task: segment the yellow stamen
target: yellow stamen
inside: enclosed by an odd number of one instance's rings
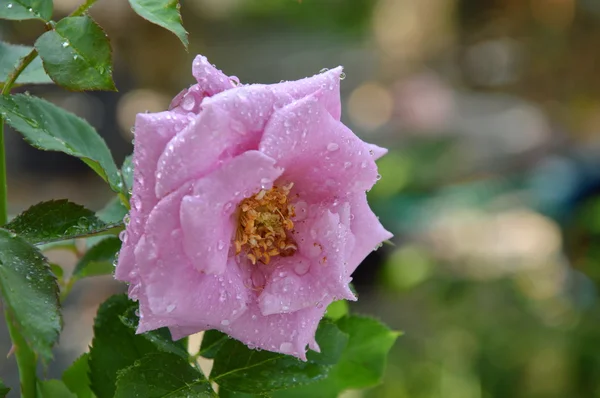
[[[255,195],[242,201],[239,206],[238,224],[235,236],[234,244],[237,254],[245,250],[247,257],[253,265],[259,261],[268,265],[270,261],[274,256],[291,256],[297,251],[297,246],[291,236],[294,226],[291,218],[295,216],[294,207],[288,201],[288,196],[293,184],[281,187],[275,186],[268,190],[261,190]]]

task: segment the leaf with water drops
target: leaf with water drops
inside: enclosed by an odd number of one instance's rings
[[[55,83],[67,89],[75,91],[90,90],[116,90],[112,76],[112,59],[110,43],[106,35],[99,25],[88,16],[68,17],[61,20],[56,24],[55,28],[41,35],[36,42],[35,46],[43,62],[45,70]]]
[[[211,397],[215,396],[210,384],[203,374],[189,364],[187,360],[171,353],[152,353],[135,362],[133,366],[119,372],[115,398],[159,398],[164,397],[181,398]]]
[[[33,244],[43,244],[49,242],[94,234],[106,231],[119,226],[112,224],[107,224],[97,218],[93,212],[80,205],[62,199],[39,203],[31,207],[6,224],[5,228],[14,232]]]
[[[350,389],[362,389],[375,386],[381,382],[385,368],[388,353],[400,333],[391,330],[381,323],[371,318],[358,316],[350,316],[339,319],[336,323],[340,329],[349,335],[349,340],[339,360],[329,373],[328,377],[313,384],[297,387],[273,394],[273,398],[301,398],[305,397],[324,398],[336,398],[344,391]]]
[[[117,237],[109,237],[102,240],[94,246],[89,249],[77,264],[73,272],[73,278],[78,279],[91,276],[108,275],[112,274],[117,253],[121,246],[121,240]]]
[[[8,311],[10,320],[27,342],[30,348],[39,354],[45,361],[52,357],[51,347],[57,342],[62,323],[58,300],[59,287],[47,261],[37,249],[24,239],[7,230],[0,229],[0,289],[5,307]]]
[[[0,380],[0,398],[5,398],[11,389],[4,384],[2,380]]]
[[[78,398],[77,395],[73,394],[67,387],[63,381],[55,379],[49,380],[38,380],[37,387],[37,398]]]
[[[125,158],[121,168],[121,172],[126,186],[128,190],[131,190],[133,186],[133,163],[132,161],[133,155],[130,155]]]
[[[315,382],[327,376],[332,364],[336,363],[348,339],[347,335],[329,321],[324,321],[319,327],[316,338],[321,348],[321,353],[308,352],[306,363],[292,356],[265,351],[251,350],[239,341],[231,339],[225,342],[216,355],[210,379],[230,391],[257,394],[265,393]]]
[[[43,150],[58,151],[80,158],[108,183],[115,192],[124,192],[123,184],[111,154],[105,142],[98,134],[95,129],[84,120],[42,99],[27,95],[0,96],[0,114],[5,118],[6,122],[23,135],[28,143],[35,147]]]
[[[39,19],[47,22],[51,19],[53,10],[53,0],[2,0],[0,7],[0,19],[16,20]]]
[[[32,49],[31,47],[0,42],[0,88],[5,83],[8,77],[13,71],[21,58],[28,54]],[[45,72],[40,59],[36,58],[26,67],[16,80],[16,84],[40,84],[53,83],[49,76]]]
[[[180,5],[178,0],[129,0],[132,9],[139,15],[147,20],[164,28],[174,33],[181,41],[186,48],[188,47],[188,42],[187,31],[183,28],[180,10]]]
[[[71,366],[64,371],[62,376],[62,380],[71,393],[75,394],[79,398],[92,398],[93,394],[90,388],[89,371],[89,353],[84,353],[71,364]]]
[[[150,353],[165,352],[176,354],[183,352],[187,356],[186,350],[177,342],[172,341],[167,329],[162,329],[142,334],[136,334],[137,320],[135,313],[137,309],[137,304],[127,299],[126,295],[116,295],[111,297],[100,306],[94,324],[94,337],[90,351],[90,358],[89,362],[91,387],[97,398],[113,398],[116,390],[115,386],[119,370],[125,369],[135,364],[135,362]]]

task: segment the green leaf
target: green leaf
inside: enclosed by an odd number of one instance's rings
[[[132,189],[133,185],[133,166],[132,161],[133,155],[130,155],[125,158],[121,168],[121,172],[123,176],[126,186],[128,190]]]
[[[331,370],[327,378],[309,385],[297,387],[273,394],[273,398],[301,398],[305,397],[318,398],[337,398],[341,392],[350,389],[362,389],[380,384],[384,371],[388,353],[400,333],[389,330],[386,326],[371,318],[355,316],[341,318],[337,323],[338,327],[350,336],[349,341],[338,362]]]
[[[5,229],[0,229],[0,289],[2,293],[4,305],[9,311],[11,320],[33,350],[38,353],[46,360],[52,357],[51,348],[57,342],[62,323],[58,300],[59,289],[55,277],[52,273],[46,260],[37,249],[22,238]]]
[[[36,97],[27,95],[0,96],[0,113],[13,128],[20,132],[31,145],[42,150],[60,151],[72,156],[79,157],[108,183],[115,192],[123,192],[123,184],[111,154],[105,142],[86,121],[46,101]]]
[[[89,353],[85,353],[78,357],[69,368],[65,370],[62,376],[62,380],[71,393],[75,394],[79,398],[92,398],[93,394],[90,388],[89,371]]]
[[[110,200],[104,208],[97,212],[96,216],[106,223],[112,224],[119,223],[123,222],[123,220],[128,213],[128,209],[124,207],[118,196]]]
[[[325,316],[330,319],[335,320],[339,319],[347,315],[349,311],[348,302],[345,300],[339,300],[333,302],[328,306],[326,311]]]
[[[112,62],[110,42],[103,30],[88,16],[62,18],[53,29],[43,34],[37,39],[35,46],[43,62],[44,68],[53,81],[64,88],[75,91],[92,90],[116,90],[112,76]]]
[[[62,200],[54,200],[46,202],[42,202],[31,207],[6,224],[5,228],[10,230],[18,234],[23,238],[33,244],[45,244],[49,242],[94,234],[109,230],[119,226],[114,224],[107,224],[97,218],[93,212],[79,205],[64,199]]]
[[[31,47],[11,44],[0,42],[0,86],[6,81],[8,77],[13,71],[15,67],[19,62],[21,58],[28,54],[32,49]],[[52,81],[45,72],[42,65],[41,59],[36,58],[29,64],[25,70],[21,73],[17,79],[16,84],[41,84],[52,83]]]
[[[8,393],[11,389],[4,384],[2,380],[0,380],[0,398],[5,398]]]
[[[210,376],[211,380],[230,391],[254,394],[260,394],[315,382],[326,377],[331,367],[331,364],[336,362],[342,352],[348,337],[331,322],[325,321],[320,325],[316,338],[322,349],[321,353],[312,352],[307,355],[308,360],[304,362],[292,356],[265,351],[251,350],[239,341],[230,339],[224,343],[216,355]]]
[[[187,50],[188,44],[188,40],[187,33],[182,24],[182,21],[180,13],[180,5],[178,0],[129,0],[131,6],[137,14],[151,22],[173,32],[181,41]]]
[[[270,397],[270,395],[264,394],[251,394],[231,391],[223,388],[219,386],[219,397],[222,398],[255,398]]]
[[[190,365],[188,361],[176,355],[168,353],[151,353],[136,361],[134,365],[120,372],[118,377],[115,398],[160,398],[164,397],[175,398],[184,398],[207,397],[215,396],[210,384],[202,374]]]
[[[89,359],[91,388],[98,398],[112,398],[115,393],[115,387],[118,371],[129,367],[147,354],[167,351],[176,352],[185,348],[177,347],[178,343],[172,341],[167,329],[163,329],[138,335],[133,324],[136,318],[134,314],[137,307],[136,303],[129,301],[125,295],[116,295],[111,297],[100,306],[94,325],[94,335]]]
[[[121,242],[119,238],[115,237],[110,237],[100,241],[99,243],[89,249],[77,264],[73,272],[73,278],[78,279],[89,276],[110,275],[114,270],[114,262],[116,258],[116,255],[121,246]]]
[[[203,357],[210,359],[214,359],[219,350],[225,342],[229,340],[229,336],[217,330],[209,330],[204,333],[201,343],[200,350],[199,354]]]
[[[37,398],[79,398],[69,390],[63,381],[55,379],[49,380],[39,380],[37,386]]]
[[[51,19],[53,10],[53,4],[52,0],[3,0],[0,6],[0,19],[19,20],[36,19],[40,19],[47,22]]]

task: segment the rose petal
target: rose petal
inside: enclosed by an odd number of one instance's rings
[[[172,139],[160,160],[157,175],[156,195],[160,198],[171,192],[183,183],[191,179],[196,179],[209,172],[218,160],[223,160],[238,155],[244,151],[256,148],[266,124],[275,110],[320,90],[322,105],[335,117],[339,118],[340,107],[339,92],[339,75],[343,69],[337,68],[328,72],[294,82],[289,82],[272,85],[251,85],[239,87],[225,91],[203,100],[201,113],[191,125]]]
[[[284,178],[295,183],[301,198],[309,198],[314,202],[328,199],[335,195],[344,196],[351,192],[360,192],[370,189],[377,180],[377,167],[369,151],[369,146],[357,137],[344,125],[332,117],[324,108],[320,101],[320,94],[305,98],[277,111],[268,123],[259,147],[261,151],[276,159],[279,165],[286,169]]]
[[[143,231],[147,216],[158,201],[154,193],[155,177],[155,172],[158,160],[168,141],[187,125],[192,120],[187,115],[175,114],[168,112],[149,114],[138,114],[136,118],[135,131],[136,144],[133,157],[134,169],[133,194],[131,200],[130,218],[131,222],[127,229],[126,238],[121,248],[115,273],[115,278],[129,282],[135,282],[129,276],[135,267],[133,251]]]
[[[346,248],[347,243],[354,243],[351,238],[350,225],[341,223],[339,214],[335,214],[327,209],[320,209],[312,218],[296,224],[294,237],[297,241],[298,251],[290,257],[276,257],[273,262],[275,268],[258,300],[262,315],[293,312],[305,308],[317,305],[327,299],[332,300],[343,299],[356,300],[348,285],[350,278],[346,271],[347,254],[353,248]]]
[[[306,361],[306,345],[318,350],[318,346],[314,338],[318,324],[331,300],[325,300],[316,307],[311,307],[292,313],[263,316],[257,306],[251,306],[247,311],[228,326],[218,328],[223,332],[251,347],[289,354]]]
[[[144,240],[140,240],[135,252],[136,260],[140,266],[138,272],[142,282],[142,292],[148,300],[148,316],[140,321],[140,330],[147,330],[158,324],[165,326],[179,325],[184,326],[206,325],[208,327],[218,327],[223,319],[233,320],[245,311],[251,297],[242,279],[242,274],[232,258],[221,275],[205,275],[196,270],[185,255],[182,242],[182,233],[178,215],[182,198],[191,193],[193,183],[188,183],[172,194],[161,200],[149,216]]]
[[[197,270],[210,274],[219,274],[223,272],[226,264],[234,226],[234,221],[232,217],[237,208],[237,204],[244,198],[252,195],[263,189],[270,189],[274,180],[284,171],[274,166],[276,161],[257,151],[248,151],[226,163],[214,172],[194,183],[194,194],[183,198],[180,214],[181,223],[183,231],[183,243],[185,251]]]
[[[372,251],[385,240],[391,239],[394,236],[382,226],[377,217],[370,208],[367,201],[366,193],[358,193],[351,196],[349,200],[351,207],[351,229],[355,239],[354,249],[348,260],[348,272],[352,273],[365,258]]]

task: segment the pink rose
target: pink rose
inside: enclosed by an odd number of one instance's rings
[[[193,63],[193,74],[198,82],[175,97],[169,111],[138,115],[135,128],[134,179],[130,218],[115,274],[116,278],[130,283],[129,296],[140,303],[140,321],[138,333],[167,326],[175,339],[204,330],[218,329],[250,346],[293,355],[305,360],[306,346],[316,351],[315,330],[328,305],[336,299],[356,300],[349,287],[352,273],[364,258],[381,242],[391,237],[369,208],[365,192],[373,186],[378,177],[375,160],[387,151],[362,141],[340,122],[340,67],[306,79],[269,85],[241,85],[212,66],[204,56],[198,56]]]

